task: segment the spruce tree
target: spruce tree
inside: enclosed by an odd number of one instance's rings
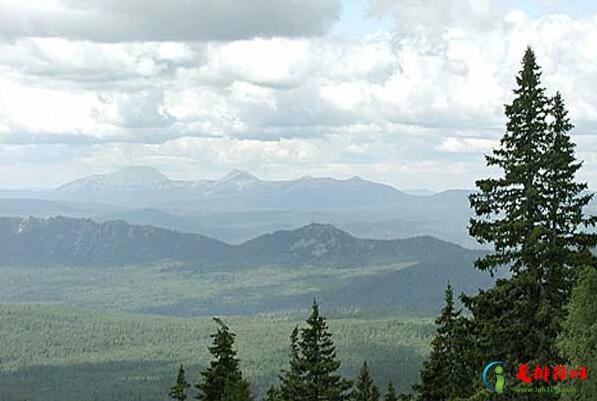
[[[213,318],[218,326],[216,333],[212,335],[213,342],[209,350],[214,358],[207,369],[201,373],[202,379],[196,386],[199,391],[197,399],[201,401],[251,401],[249,382],[243,376],[239,366],[239,361],[236,356],[234,345],[235,334],[218,318]]]
[[[549,146],[545,157],[546,161],[546,168],[543,174],[543,179],[547,195],[547,215],[549,227],[548,238],[548,273],[557,275],[549,278],[548,283],[563,280],[566,286],[563,294],[568,295],[572,288],[572,284],[566,270],[570,267],[584,266],[595,264],[595,257],[590,253],[591,249],[597,245],[597,234],[587,232],[586,228],[595,226],[597,222],[597,216],[587,216],[583,214],[583,210],[591,201],[594,195],[585,192],[588,188],[588,184],[575,181],[575,176],[583,163],[575,159],[575,145],[571,140],[569,133],[573,128],[562,95],[558,92],[551,100],[549,132]]]
[[[494,288],[481,292],[476,296],[463,298],[465,305],[471,310],[478,339],[477,352],[485,355],[486,360],[505,360],[513,367],[525,364],[553,365],[565,362],[554,345],[565,316],[565,309],[575,275],[574,269],[582,263],[596,263],[589,250],[597,244],[597,235],[586,233],[586,228],[595,224],[595,217],[584,217],[583,210],[592,197],[583,193],[587,185],[575,182],[575,175],[581,165],[575,160],[574,147],[567,132],[572,129],[561,95],[549,99],[540,83],[541,73],[532,50],[528,48],[524,56],[512,103],[506,106],[506,130],[499,147],[486,157],[488,166],[496,168],[501,172],[498,177],[477,181],[478,192],[469,197],[476,216],[471,219],[469,231],[479,242],[493,244],[493,252],[475,262],[478,268],[492,273],[504,266],[509,268],[512,277],[498,280]],[[528,395],[518,395],[520,399],[535,399]],[[558,398],[550,394],[544,394],[543,399]],[[501,399],[517,397],[506,393]]]
[[[177,401],[185,401],[187,398],[187,391],[191,386],[186,380],[185,375],[185,371],[181,363],[178,373],[176,383],[171,389],[169,393],[169,397]]]
[[[280,397],[285,401],[301,401],[305,399],[305,395],[303,390],[304,366],[301,358],[299,346],[299,331],[298,327],[295,327],[290,338],[290,358],[289,367],[287,370],[283,370],[279,376],[280,382]]]
[[[342,401],[347,399],[347,393],[351,386],[350,381],[343,379],[337,372],[341,364],[337,359],[335,347],[325,318],[320,315],[318,304],[314,301],[311,314],[307,321],[307,326],[301,330],[301,337],[299,344],[302,367],[304,374],[302,379],[301,388],[306,401]]]
[[[448,284],[445,294],[445,305],[436,321],[437,331],[435,336],[431,343],[431,351],[422,368],[420,382],[413,387],[419,395],[419,399],[425,401],[447,401],[454,397],[462,395],[471,386],[470,379],[471,374],[467,349],[470,347],[470,338],[466,324],[466,320],[461,316],[461,310],[457,310],[455,305],[452,287]]]
[[[350,399],[352,401],[379,401],[379,391],[377,387],[374,383],[369,371],[368,366],[366,361],[365,361],[354,384],[354,387]]]
[[[518,86],[514,91],[515,97],[511,104],[506,105],[506,132],[500,142],[500,146],[486,157],[488,167],[496,167],[504,173],[499,177],[479,180],[475,183],[480,191],[470,196],[470,202],[477,216],[471,220],[469,231],[480,243],[493,243],[495,252],[476,261],[476,265],[479,269],[493,272],[498,268],[509,264],[513,273],[529,272],[536,274],[541,265],[541,256],[544,250],[538,249],[543,232],[544,214],[541,173],[548,135],[548,123],[549,101],[540,82],[541,71],[536,62],[534,52],[529,48],[524,55],[523,67],[516,79]]]

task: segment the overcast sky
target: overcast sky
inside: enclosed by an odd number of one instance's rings
[[[383,0],[0,0],[0,188],[49,187],[86,175],[103,173],[129,165],[149,165],[176,179],[216,178],[233,169],[245,169],[264,179],[296,178],[304,175],[346,177],[357,175],[403,188],[472,188],[475,179],[486,175],[483,156],[503,133],[503,104],[508,102],[525,47],[532,44],[543,69],[543,81],[549,92],[562,91],[577,129],[573,132],[579,157],[585,161],[580,177],[597,188],[597,6],[593,1]]]

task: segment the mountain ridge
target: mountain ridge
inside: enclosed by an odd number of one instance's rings
[[[49,190],[30,192],[32,198],[56,200],[104,203],[122,207],[155,207],[194,208],[198,206],[214,209],[261,209],[265,208],[282,209],[294,208],[305,209],[344,207],[362,207],[374,204],[387,204],[399,202],[414,196],[405,193],[389,185],[372,182],[355,176],[347,179],[339,179],[328,177],[303,177],[296,179],[272,181],[262,180],[249,172],[241,170],[233,170],[219,179],[189,180],[172,180],[153,167],[143,166],[130,166],[108,173],[79,178]],[[19,191],[19,197],[26,197],[27,191]],[[10,197],[11,191],[4,191],[3,197]]]
[[[457,292],[473,293],[492,284],[494,279],[473,267],[474,260],[485,254],[428,236],[391,240],[360,239],[330,224],[312,223],[295,230],[280,230],[257,237],[238,245],[231,245],[209,237],[148,226],[130,225],[123,221],[97,223],[92,220],[60,217],[40,218],[4,218],[0,219],[0,272],[6,280],[0,283],[0,296],[13,302],[60,302],[70,305],[98,305],[144,313],[183,316],[214,315],[249,315],[290,311],[303,306],[315,297],[338,311],[365,308],[381,312],[393,310],[418,311],[438,311],[443,303],[442,293],[449,281]],[[88,293],[90,283],[94,283],[93,294]]]
[[[0,217],[0,263],[7,265],[41,265],[45,264],[90,266],[140,264],[179,263],[190,265],[213,267],[222,266],[264,266],[268,265],[288,267],[310,265],[349,266],[394,263],[410,260],[429,260],[448,255],[467,254],[473,252],[457,245],[427,236],[401,240],[379,240],[358,238],[330,224],[313,223],[294,230],[281,230],[262,235],[238,245],[231,245],[219,240],[198,234],[181,232],[145,225],[132,225],[120,220],[98,223],[88,218],[71,218],[59,216],[47,218]]]

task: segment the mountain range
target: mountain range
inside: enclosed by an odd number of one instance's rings
[[[34,302],[57,301],[78,305],[107,306],[119,299],[145,306],[131,307],[126,310],[179,315],[226,314],[251,314],[292,310],[316,297],[334,308],[366,308],[381,310],[400,308],[408,310],[436,311],[441,307],[446,283],[451,282],[457,292],[472,292],[489,286],[494,281],[489,275],[473,268],[473,261],[485,252],[472,250],[428,236],[393,240],[379,240],[358,238],[329,224],[312,224],[293,230],[282,230],[263,235],[235,246],[198,234],[181,233],[157,227],[132,225],[122,221],[95,222],[91,220],[61,217],[43,218],[0,217],[0,268],[5,278],[13,284],[5,288],[12,301]],[[171,287],[189,288],[190,293],[170,294]],[[94,296],[88,294],[90,282],[94,282]],[[136,274],[134,281],[130,281],[131,268]],[[142,288],[146,288],[132,301],[133,295]],[[120,286],[125,292],[118,297]],[[206,298],[205,291],[215,295]]]
[[[104,203],[116,206],[141,208],[146,207],[229,210],[268,209],[320,209],[354,207],[366,207],[392,204],[415,196],[404,193],[390,186],[371,182],[355,177],[344,180],[329,178],[318,178],[307,176],[295,180],[277,181],[268,181],[262,180],[247,172],[236,170],[217,180],[202,180],[194,181],[172,180],[153,168],[142,166],[131,166],[111,173],[81,178],[50,190],[22,192],[6,191],[0,193],[1,197],[20,197],[82,202]]]
[[[357,177],[343,180],[323,177],[317,178],[308,176],[293,180],[273,181],[262,180],[247,172],[234,171],[217,180],[199,180],[195,181],[173,180],[151,167],[131,166],[111,173],[78,179],[53,189],[32,191],[0,191],[0,216],[45,217],[60,215],[71,217],[87,217],[98,221],[123,220],[131,224],[148,225],[215,237],[230,243],[239,244],[267,232],[296,229],[312,222],[328,223],[361,237],[384,239],[406,238],[414,236],[430,235],[471,248],[480,247],[467,233],[468,220],[472,215],[468,200],[469,190],[450,190],[438,193],[404,191]],[[589,210],[595,214],[597,205],[594,201]]]
[[[63,217],[29,218],[1,217],[0,222],[0,265],[55,266],[115,266],[170,263],[198,267],[257,267],[266,266],[285,267],[318,266],[346,267],[390,264],[408,261],[449,261],[472,252],[462,247],[427,236],[406,239],[390,240],[360,239],[329,224],[310,224],[295,230],[283,230],[263,235],[238,245],[231,245],[219,240],[198,234],[184,233],[151,226],[131,225],[123,221],[112,221],[97,223],[90,219],[79,219]]]
[[[172,180],[151,167],[132,166],[111,173],[82,178],[53,189],[43,190],[0,190],[0,216],[45,217],[60,215],[71,217],[88,217],[97,221],[124,220],[132,224],[149,225],[180,231],[203,234],[234,243],[242,243],[266,232],[295,229],[313,222],[329,223],[360,236],[381,239],[403,238],[427,234],[470,247],[476,246],[466,233],[466,226],[470,213],[467,197],[470,191],[451,191],[435,194],[413,195],[387,185],[375,183],[356,177],[344,180],[329,178],[304,177],[295,180],[275,181],[262,180],[247,172],[233,171],[220,179],[191,181]]]

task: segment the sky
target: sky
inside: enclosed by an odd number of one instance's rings
[[[576,127],[572,133],[579,158],[585,161],[578,177],[597,189],[597,5],[594,1],[514,0],[168,0],[0,0],[0,188],[52,187],[83,176],[108,172],[130,165],[149,165],[176,179],[217,178],[234,169],[247,170],[264,179],[291,179],[307,175],[346,178],[356,176],[401,187],[434,189],[473,188],[475,180],[492,173],[485,167],[484,156],[496,145],[504,130],[503,105],[510,101],[525,47],[531,45],[543,70],[543,82],[549,94],[562,93]]]

